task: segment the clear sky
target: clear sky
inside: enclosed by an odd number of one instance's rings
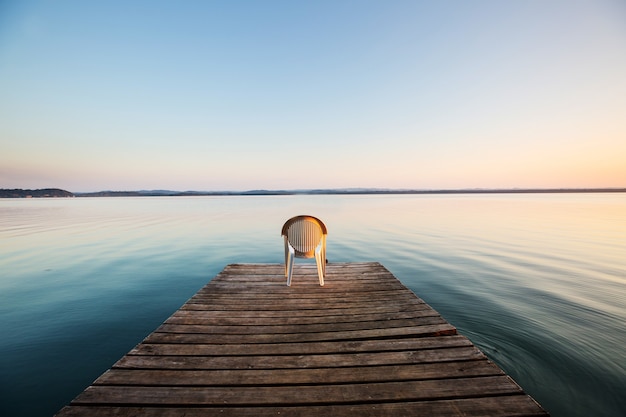
[[[187,190],[229,190],[370,187],[401,188],[626,187],[626,4],[623,0],[425,1],[364,0],[260,1],[115,1],[58,1],[0,0],[0,188],[62,188],[72,191],[162,189]]]

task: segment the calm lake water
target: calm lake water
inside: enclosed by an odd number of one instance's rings
[[[159,325],[228,263],[282,263],[281,226],[289,216],[312,213],[328,225],[328,261],[378,261],[481,348],[554,416],[626,416],[626,193],[604,194],[548,194],[205,197],[31,199],[0,199],[0,416],[51,416]]]

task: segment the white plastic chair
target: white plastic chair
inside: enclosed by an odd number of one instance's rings
[[[315,257],[316,261],[320,285],[324,286],[324,281],[326,261],[326,242],[327,230],[323,222],[313,216],[301,215],[290,219],[283,225],[281,234],[284,238],[285,252],[285,275],[287,278],[287,285],[290,286],[295,258],[311,258]]]

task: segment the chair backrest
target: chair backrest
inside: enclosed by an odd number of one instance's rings
[[[281,233],[282,236],[286,236],[288,242],[295,250],[297,257],[310,258],[314,256],[315,249],[320,243],[327,233],[326,227],[322,221],[312,216],[304,215],[300,215],[289,219],[283,226]]]

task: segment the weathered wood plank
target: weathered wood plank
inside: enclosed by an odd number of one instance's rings
[[[387,328],[333,332],[278,334],[249,334],[245,335],[229,334],[174,333],[155,332],[147,337],[146,342],[151,343],[222,343],[226,344],[245,343],[279,343],[300,342],[350,340],[379,339],[401,337],[422,337],[452,335],[456,334],[456,328],[447,323],[442,324],[394,328]]]
[[[456,348],[409,351],[396,351],[388,352],[341,354],[270,356],[266,355],[246,356],[166,356],[126,355],[115,364],[114,368],[159,369],[273,369],[339,367],[426,363],[456,361],[477,360],[486,358],[476,347],[461,347]]]
[[[383,321],[376,320],[372,321],[343,322],[329,323],[305,324],[275,324],[263,323],[260,319],[255,323],[250,324],[228,325],[189,324],[167,323],[161,325],[157,330],[158,332],[171,333],[233,334],[266,334],[283,333],[281,334],[332,332],[384,328],[391,328],[408,327],[418,325],[423,325],[446,324],[445,320],[439,316],[427,316],[425,317],[418,317],[411,319],[390,319]]]
[[[321,307],[319,301],[310,301],[303,299],[297,299],[286,301],[269,301],[265,302],[261,300],[251,301],[247,304],[241,300],[224,303],[214,302],[210,304],[214,309],[231,310],[233,311],[249,309],[249,304],[254,304],[254,308],[258,310],[299,310],[318,309]],[[390,303],[390,300],[373,300],[369,302],[333,302],[323,303],[323,305],[330,309],[341,310],[349,310],[353,308],[387,308]],[[404,310],[412,308],[416,303],[400,301],[394,303],[395,307]],[[188,305],[193,304],[208,304],[203,300],[194,300],[189,300]]]
[[[301,315],[286,315],[270,316],[266,315],[260,316],[256,314],[246,312],[238,313],[232,312],[221,314],[216,311],[188,310],[179,310],[164,322],[170,324],[193,324],[216,325],[254,325],[258,323],[275,324],[308,324],[331,323],[344,323],[380,321],[406,319],[438,316],[438,313],[434,311],[429,307],[425,305],[421,305],[420,309],[413,309],[406,311],[380,312],[374,312],[367,314],[359,314],[313,315],[309,314]]]
[[[315,264],[296,265],[292,287],[286,287],[283,265],[230,264],[142,342],[117,362],[69,405],[60,411],[59,417],[94,416],[267,416],[272,415],[317,416],[321,415],[352,416],[423,415],[444,416],[546,416],[545,412],[509,377],[428,305],[405,287],[378,263],[328,264],[325,287],[319,287]]]
[[[230,387],[190,387],[100,386],[93,385],[89,387],[73,401],[73,404],[92,404],[100,402],[135,405],[145,404],[152,405],[180,405],[191,406],[214,405],[254,405],[258,406],[278,404],[291,405],[337,404],[346,403],[371,403],[395,401],[408,401],[442,399],[450,399],[462,397],[473,397],[479,395],[511,395],[519,392],[519,387],[507,376],[488,376],[484,377],[454,379],[454,385],[447,380],[436,379],[432,380],[358,384],[322,385],[298,385],[296,389],[286,389],[280,386]]]
[[[312,406],[236,407],[224,407],[216,406],[208,408],[202,407],[193,408],[145,407],[120,407],[94,406],[82,407],[65,407],[63,417],[76,417],[88,415],[95,417],[132,417],[136,416],[153,417],[211,417],[215,416],[240,417],[257,416],[261,417],[283,415],[302,417],[337,416],[370,417],[392,417],[412,415],[462,417],[522,417],[545,416],[545,412],[525,395],[486,397],[462,399],[389,403]]]
[[[205,311],[226,312],[235,315],[243,315],[247,314],[261,317],[298,316],[330,316],[359,314],[395,312],[418,311],[422,307],[401,304],[397,305],[392,303],[382,306],[354,307],[347,311],[343,308],[324,308],[322,305],[317,308],[303,309],[294,309],[280,308],[260,310],[253,304],[247,309],[240,306],[234,306],[190,303],[187,303],[180,309],[184,311]]]
[[[402,381],[407,380],[426,380],[436,378],[461,378],[502,375],[502,371],[497,366],[485,359],[480,360],[434,363],[385,365],[329,368],[258,369],[218,370],[152,369],[136,369],[112,368],[95,381],[93,385],[182,386],[239,386],[313,384],[328,384]]]
[[[396,351],[405,350],[412,351],[428,349],[439,349],[455,347],[470,347],[474,345],[464,336],[454,336],[371,340],[324,342],[294,343],[242,344],[154,344],[145,342],[140,344],[129,352],[130,355],[186,355],[216,356],[245,355],[304,355],[311,354],[373,352]]]

